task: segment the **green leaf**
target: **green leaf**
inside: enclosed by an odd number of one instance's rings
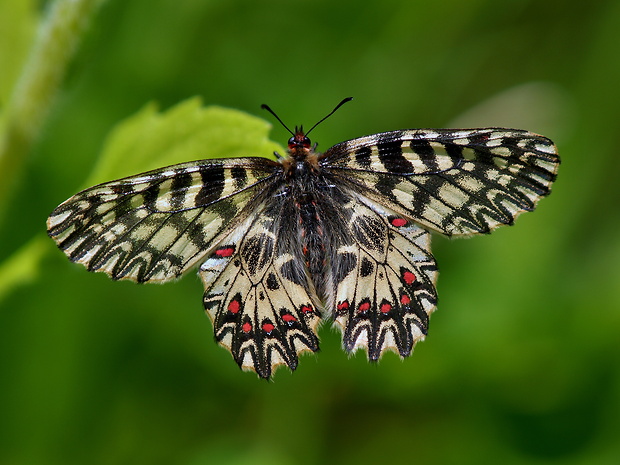
[[[271,126],[268,122],[240,111],[215,106],[203,107],[200,98],[195,97],[182,102],[164,112],[158,113],[156,104],[150,103],[137,113],[120,123],[115,127],[105,143],[102,153],[87,182],[86,187],[99,183],[174,164],[201,159],[252,156],[273,157],[273,151],[282,151],[282,147],[268,139],[268,133]]]

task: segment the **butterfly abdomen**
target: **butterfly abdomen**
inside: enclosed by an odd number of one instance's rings
[[[321,216],[318,209],[317,198],[311,193],[306,192],[300,194],[296,199],[295,204],[298,210],[299,227],[302,251],[310,276],[319,277],[324,273],[326,260],[325,249],[325,235]]]

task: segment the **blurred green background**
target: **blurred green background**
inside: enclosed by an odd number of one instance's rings
[[[37,110],[37,136],[10,155],[24,160],[20,170],[0,172],[0,183],[12,193],[0,220],[0,455],[1,464],[311,464],[315,463],[532,464],[620,464],[620,227],[619,204],[620,1],[577,2],[509,0],[373,1],[108,0],[93,14],[48,111]],[[340,335],[326,326],[321,330],[322,352],[302,357],[298,371],[279,370],[271,383],[239,370],[229,354],[213,341],[211,325],[201,307],[202,286],[194,272],[177,282],[160,286],[115,282],[70,263],[44,235],[46,217],[54,207],[83,187],[112,128],[154,100],[163,111],[192,96],[272,120],[259,106],[268,102],[290,126],[315,123],[343,97],[356,98],[312,133],[322,149],[349,138],[400,128],[505,125],[541,132],[557,142],[563,162],[553,194],[513,227],[500,229],[491,236],[457,241],[435,238],[433,249],[440,266],[439,309],[432,317],[429,336],[405,362],[392,353],[370,366],[363,352],[349,358],[340,348]],[[11,92],[50,4],[24,0],[0,0],[0,128],[11,128]],[[284,145],[289,135],[276,124],[271,138]]]

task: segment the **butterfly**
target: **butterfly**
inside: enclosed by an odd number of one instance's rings
[[[263,104],[291,134],[286,155],[273,160],[264,158],[209,159],[173,165],[85,189],[58,206],[47,219],[48,234],[71,260],[82,264],[90,271],[104,272],[114,279],[140,282],[169,282],[196,266],[205,288],[203,305],[213,324],[216,341],[228,349],[241,369],[254,371],[262,378],[270,378],[279,365],[297,369],[300,354],[319,350],[318,328],[323,319],[330,319],[342,332],[344,350],[351,352],[364,348],[370,361],[376,361],[388,350],[407,358],[417,342],[427,336],[429,317],[437,305],[437,266],[430,249],[430,232],[454,237],[488,233],[502,225],[511,225],[520,213],[533,210],[540,199],[549,194],[560,163],[553,141],[525,130],[498,128],[458,129],[414,129],[385,132],[342,142],[319,154],[307,135],[351,98],[346,98],[306,133],[301,126],[291,131],[270,108]]]

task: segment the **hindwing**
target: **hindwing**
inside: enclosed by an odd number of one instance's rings
[[[320,321],[317,298],[311,290],[307,274],[291,246],[277,247],[278,241],[287,243],[291,239],[278,235],[281,217],[271,215],[263,209],[259,209],[229,236],[224,239],[200,268],[199,272],[205,286],[204,306],[213,322],[216,340],[232,352],[234,358],[241,368],[254,371],[263,378],[269,378],[276,366],[285,365],[294,370],[297,366],[299,353],[318,350],[317,327]],[[289,250],[283,254],[278,249]]]
[[[335,295],[333,313],[335,323],[342,329],[344,349],[354,351],[360,348],[366,348],[369,360],[378,360],[385,351],[391,350],[403,357],[409,356],[416,342],[423,339],[427,333],[429,316],[435,308],[437,300],[435,285],[437,274],[435,261],[430,251],[430,237],[429,233],[391,211],[364,198],[359,198],[351,208],[351,215],[348,225],[352,242],[339,248],[332,264],[335,274]]]

